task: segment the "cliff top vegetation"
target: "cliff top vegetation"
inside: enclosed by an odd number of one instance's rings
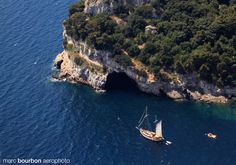
[[[153,74],[157,75],[163,70],[185,74],[189,74],[193,73],[197,74],[199,79],[206,80],[207,82],[215,84],[220,87],[227,86],[236,86],[236,0],[182,0],[178,1],[174,0],[154,0],[149,3],[137,7],[115,3],[113,6],[113,15],[109,15],[105,13],[101,13],[94,16],[84,13],[84,2],[82,1],[72,6],[69,11],[69,17],[64,23],[67,34],[77,40],[86,40],[89,45],[99,50],[111,51],[116,59],[124,60],[123,65],[130,65],[129,57],[138,60],[144,64]],[[122,21],[121,25],[115,21],[114,16]],[[129,56],[121,57],[124,50]],[[148,24],[150,29],[147,28]]]

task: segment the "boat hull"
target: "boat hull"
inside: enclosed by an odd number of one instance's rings
[[[156,135],[155,132],[154,132],[140,128],[139,130],[142,136],[150,140],[155,141],[159,141],[160,142],[164,140],[163,137],[158,137],[154,135]]]

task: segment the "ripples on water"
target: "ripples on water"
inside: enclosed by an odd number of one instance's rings
[[[13,0],[0,1],[0,69],[1,73],[0,88],[0,158],[66,158],[71,159],[72,164],[172,164],[217,164],[222,165],[235,164],[236,146],[235,136],[236,110],[235,105],[211,105],[202,103],[180,102],[174,102],[165,98],[159,98],[132,91],[128,92],[117,90],[102,94],[95,93],[92,89],[84,86],[65,83],[54,83],[50,82],[52,62],[55,57],[62,49],[62,22],[67,16],[67,7],[76,0],[65,1],[61,0],[35,1]],[[168,146],[148,141],[141,137],[135,128],[136,124],[146,105],[148,105],[151,114],[157,114],[158,118],[163,120],[165,137],[174,143]],[[218,140],[210,140],[203,134],[210,131],[218,135]]]

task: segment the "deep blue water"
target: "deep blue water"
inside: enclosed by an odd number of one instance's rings
[[[0,0],[0,7],[0,165],[2,159],[25,158],[43,159],[48,158],[69,158],[72,165],[101,164],[134,165],[145,164],[203,165],[230,165],[236,164],[236,105],[212,105],[200,103],[184,102],[175,102],[165,98],[160,98],[130,91],[117,90],[102,94],[95,93],[91,88],[80,85],[73,85],[66,83],[54,83],[50,81],[52,70],[52,62],[57,54],[62,51],[62,22],[67,16],[67,8],[76,0]],[[148,105],[151,114],[157,114],[159,119],[163,119],[163,131],[165,137],[174,143],[168,146],[146,140],[139,134],[135,127],[146,105]],[[218,134],[218,139],[210,140],[204,135],[207,131]]]

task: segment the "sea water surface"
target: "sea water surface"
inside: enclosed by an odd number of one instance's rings
[[[236,104],[224,105],[214,105],[202,103],[184,102],[175,102],[166,98],[150,96],[136,91],[116,90],[101,94],[96,93],[90,88],[85,86],[51,82],[50,77],[52,73],[52,63],[57,54],[62,51],[62,22],[67,16],[69,6],[77,0],[0,0],[0,7],[0,135],[0,164],[4,164],[1,160],[19,158],[25,159],[68,158],[72,165],[114,164],[119,165],[159,164],[190,165],[231,165],[236,164]],[[135,128],[140,117],[147,104],[150,114],[156,114],[158,118],[163,120],[163,133],[166,139],[173,142],[170,146],[149,141],[143,138]],[[208,132],[212,132],[218,135],[216,140],[208,139],[204,134]]]

